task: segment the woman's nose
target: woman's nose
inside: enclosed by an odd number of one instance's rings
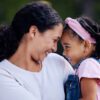
[[[52,48],[53,52],[56,52],[57,50],[57,44],[54,44]]]

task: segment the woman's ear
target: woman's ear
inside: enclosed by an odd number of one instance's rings
[[[36,26],[31,26],[29,29],[29,34],[32,39],[34,36],[35,36],[37,28]]]

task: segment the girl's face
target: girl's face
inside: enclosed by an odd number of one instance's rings
[[[79,40],[80,39],[74,36],[70,33],[68,33],[72,31],[69,30],[65,32],[64,32],[61,38],[61,42],[64,50],[63,53],[64,56],[68,58],[69,62],[73,65],[77,64],[80,60],[84,58],[84,47],[83,42]]]

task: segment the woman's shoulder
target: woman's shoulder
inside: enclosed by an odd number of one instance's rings
[[[49,54],[48,55],[45,59],[44,62],[46,65],[56,67],[57,69],[61,68],[59,69],[67,70],[68,73],[68,71],[71,72],[73,71],[73,69],[70,63],[62,56],[58,54],[54,53],[51,53]]]
[[[74,71],[70,63],[62,56],[58,54],[54,53],[50,53],[45,59],[44,61],[44,65],[47,66],[44,68],[48,68],[50,72],[50,70],[52,70],[51,74],[52,73],[54,72],[58,75],[56,76],[63,77],[64,80],[62,81],[65,81],[67,79],[68,75],[74,73]]]
[[[69,66],[70,65],[68,61],[62,56],[56,53],[52,53],[48,54],[48,55],[45,59],[45,61],[49,62],[47,61],[52,62],[57,64],[64,65],[66,62]]]
[[[61,61],[67,61],[63,56],[56,53],[49,53],[47,57],[45,58],[48,59]]]
[[[31,100],[34,99],[32,95],[29,93],[28,94],[28,90],[27,92],[16,79],[6,70],[1,67],[6,67],[1,65],[3,64],[1,64],[3,62],[0,62],[0,94],[0,98],[3,98],[5,100],[12,100],[13,97],[14,99],[15,100],[29,100],[27,99]],[[14,94],[14,95],[11,94],[15,93]],[[9,91],[10,89],[10,93]]]
[[[56,53],[49,53],[47,57],[48,58],[60,59],[64,59],[64,57]]]
[[[5,69],[5,64],[6,60],[4,60],[0,62],[0,77],[3,77],[3,81],[5,79],[12,79],[13,78],[11,74],[6,70]]]

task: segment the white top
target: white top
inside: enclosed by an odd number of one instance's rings
[[[65,80],[67,79],[68,75],[74,73],[74,71],[70,65],[62,56],[52,53],[45,58],[42,65],[44,66],[40,72],[33,72],[27,71],[18,67],[7,60],[6,59],[1,62],[0,63],[0,100],[64,100],[64,92],[63,85]]]
[[[100,63],[98,62],[93,58],[87,58],[87,59],[83,61],[80,65],[78,69],[78,73],[79,79],[84,78],[82,77],[89,78],[93,78],[97,79],[97,87],[98,85],[97,93],[96,100],[100,100]]]

